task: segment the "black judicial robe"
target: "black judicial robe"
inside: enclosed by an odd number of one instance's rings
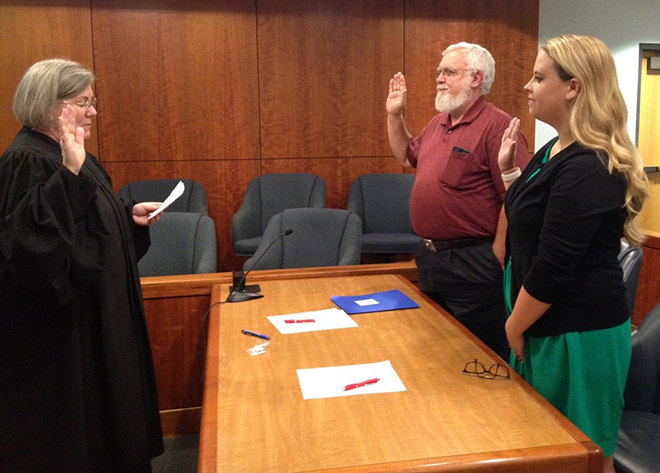
[[[89,154],[78,176],[63,167],[60,145],[45,135],[23,127],[0,159],[0,472],[39,472],[136,471],[163,451],[153,360],[144,313],[137,262],[149,247],[148,227],[136,226],[132,219],[132,203],[124,204],[112,188],[110,178],[95,158]]]

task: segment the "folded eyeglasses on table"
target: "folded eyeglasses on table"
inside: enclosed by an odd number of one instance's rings
[[[472,361],[467,362],[463,370],[463,374],[477,376],[486,379],[510,379],[508,367],[500,363],[496,363],[492,365],[487,369],[486,369],[485,365],[476,359]]]

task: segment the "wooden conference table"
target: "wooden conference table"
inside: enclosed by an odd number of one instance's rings
[[[593,443],[513,372],[510,380],[490,380],[461,374],[466,362],[476,358],[488,367],[497,361],[496,356],[402,276],[380,275],[260,282],[264,298],[247,302],[218,304],[211,308],[199,456],[199,472],[283,471],[416,471],[567,472],[602,471],[602,453]],[[334,307],[330,295],[359,295],[399,288],[419,304],[421,308],[353,315],[359,327],[281,335],[265,317]],[[303,400],[296,369],[374,363],[389,360],[407,390],[401,392]],[[266,354],[250,356],[246,351],[261,340],[241,334],[243,328],[272,336]],[[210,302],[221,302],[228,296],[228,284],[214,286]]]

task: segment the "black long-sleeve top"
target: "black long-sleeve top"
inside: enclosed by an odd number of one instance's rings
[[[593,151],[574,143],[543,164],[543,158],[554,140],[538,151],[523,173],[508,190],[505,203],[508,222],[507,253],[511,261],[511,297],[513,303],[523,285],[531,296],[551,305],[547,312],[526,331],[529,336],[543,337],[572,332],[609,328],[623,323],[630,315],[626,304],[622,270],[617,258],[627,212],[624,206],[626,187],[625,179],[618,173],[609,174],[606,162]]]

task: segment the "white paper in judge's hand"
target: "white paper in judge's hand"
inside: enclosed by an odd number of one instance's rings
[[[358,324],[347,314],[342,309],[335,308],[291,314],[286,315],[268,316],[267,318],[281,334],[290,334],[326,330],[358,327]]]
[[[407,391],[391,364],[389,360],[382,362],[358,365],[353,365],[307,369],[298,369],[297,373],[304,400],[370,394]],[[378,378],[378,382],[358,387],[354,389],[344,390],[346,386],[360,383]]]
[[[185,190],[185,186],[183,182],[179,180],[179,182],[172,191],[159,208],[150,214],[148,218],[150,219],[162,212],[181,196]]]

